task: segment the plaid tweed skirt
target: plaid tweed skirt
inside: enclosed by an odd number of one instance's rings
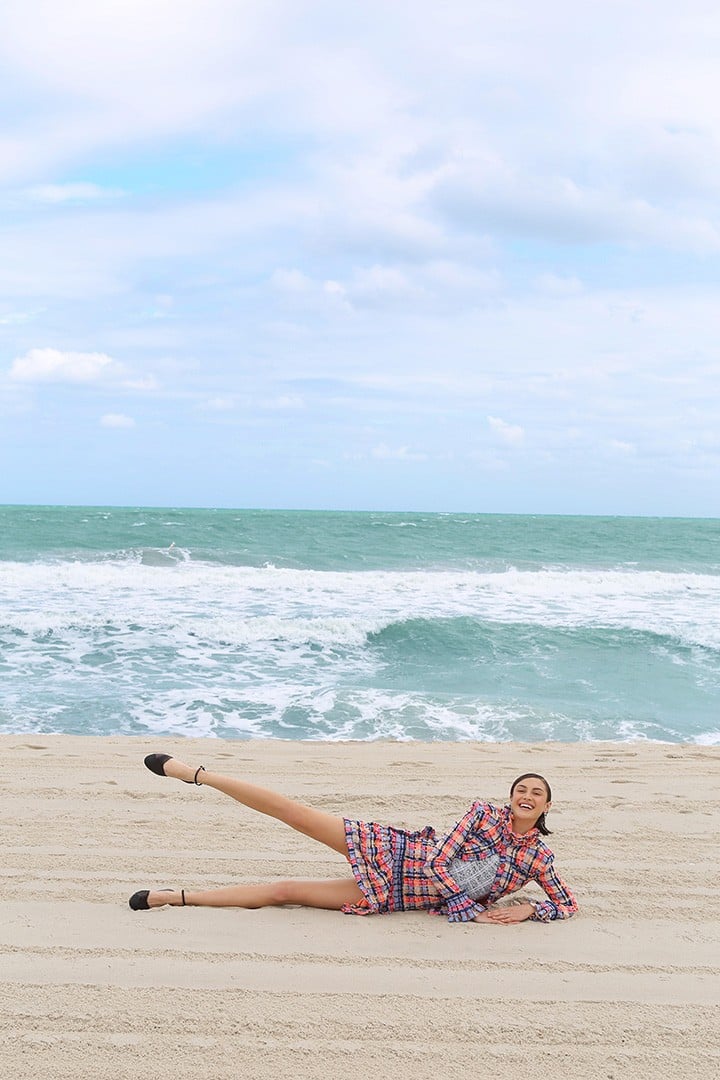
[[[346,905],[341,909],[344,913],[362,915],[420,909],[440,909],[442,899],[432,891],[424,870],[429,853],[435,842],[435,830],[429,826],[419,832],[410,832],[383,825],[345,819],[345,830],[349,861],[355,880],[363,895],[363,901],[356,905]]]

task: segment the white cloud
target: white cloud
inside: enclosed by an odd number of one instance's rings
[[[344,288],[344,294],[354,306],[375,306],[399,300],[417,301],[421,298],[422,290],[413,282],[412,277],[395,266],[376,265],[359,268]]]
[[[305,402],[302,396],[290,394],[284,394],[273,398],[265,399],[262,403],[265,408],[283,410],[293,410],[305,408]]]
[[[279,268],[273,272],[271,279],[272,285],[281,291],[292,293],[304,293],[313,288],[313,283],[311,278],[296,269],[287,270]]]
[[[338,7],[329,0],[272,0],[261,6],[223,0],[128,0],[123,6],[79,0],[71,6],[29,0],[0,7],[0,65],[10,101],[22,103],[0,139],[0,175],[11,179],[0,210],[9,210],[0,239],[3,349],[14,396],[27,402],[27,384],[61,382],[112,387],[122,401],[163,383],[177,432],[186,435],[182,402],[215,411],[265,409],[263,423],[324,459],[340,460],[347,430],[363,461],[410,461],[432,430],[460,461],[474,448],[477,469],[519,469],[531,429],[534,468],[549,446],[559,460],[598,461],[621,477],[649,460],[660,431],[705,455],[694,433],[720,429],[717,348],[720,314],[710,258],[694,254],[720,251],[716,193],[720,185],[720,73],[710,47],[717,12],[703,0],[679,8],[665,0],[590,5],[580,18],[570,0],[510,0],[503,6],[460,0]],[[37,341],[103,344],[110,355],[29,348]],[[203,432],[239,434],[230,417],[206,415]],[[12,311],[33,311],[33,337]],[[281,409],[298,409],[287,424]]]
[[[591,216],[604,208],[622,233],[624,216],[660,213],[660,220],[641,227],[672,232],[672,222],[657,207],[669,200],[691,234],[709,228],[720,174],[718,70],[705,44],[713,27],[712,5],[693,3],[681,9],[665,0],[636,0],[621,11],[617,3],[591,6],[580,19],[571,0],[556,0],[539,8],[529,0],[512,0],[501,8],[468,0],[394,5],[391,19],[386,4],[371,0],[356,10],[294,0],[239,6],[231,0],[129,0],[121,6],[78,0],[71,6],[30,0],[0,11],[0,51],[5,80],[32,89],[18,135],[6,139],[0,161],[7,171],[41,171],[112,145],[147,144],[147,138],[197,135],[225,141],[233,130],[251,131],[253,118],[269,133],[323,135],[321,152],[315,144],[313,157],[328,185],[319,200],[330,236],[341,227],[345,240],[395,236],[404,248],[446,242],[444,231],[422,205],[430,191],[452,181],[477,180],[481,200],[500,203],[509,179],[505,211],[519,211],[519,220],[565,231],[592,227]],[[689,194],[705,198],[705,209],[690,214],[679,202]],[[582,182],[589,175],[602,179],[595,189]]]
[[[383,308],[413,312],[483,303],[499,292],[502,282],[501,274],[493,268],[482,269],[459,262],[431,258],[427,261],[405,260],[401,263],[379,263],[355,266],[344,279],[326,279],[322,283],[296,271],[276,271],[272,277],[272,284],[295,299],[300,298],[308,311],[311,306],[318,309],[317,301],[322,294],[341,304],[343,310],[349,312]]]
[[[37,185],[29,189],[27,195],[33,201],[52,204],[86,202],[119,197],[124,193],[118,189],[104,188],[96,184],[88,182],[70,182],[62,184],[51,184]]]
[[[525,434],[523,427],[509,423],[500,418],[488,415],[487,419],[490,426],[503,443],[513,446],[519,446],[524,442]]]
[[[447,173],[438,185],[435,199],[439,209],[455,222],[485,232],[527,236],[543,240],[574,244],[618,243],[628,245],[644,242],[670,249],[704,253],[720,253],[720,232],[710,208],[698,205],[695,210],[651,202],[638,194],[621,191],[616,185],[595,186],[577,181],[570,176],[545,176],[529,173],[522,167],[504,161],[488,173],[484,163],[476,164],[462,160]]]
[[[120,413],[109,413],[103,415],[100,420],[101,426],[109,428],[120,429],[131,428],[135,426],[135,420],[130,416]]]
[[[614,454],[625,456],[634,456],[637,452],[637,448],[635,444],[626,441],[615,439],[611,439],[608,444],[609,450]]]
[[[437,287],[472,296],[498,292],[504,283],[501,273],[494,267],[487,268],[467,263],[456,262],[446,259],[444,260],[430,260],[423,268],[423,273],[427,283]]]
[[[393,461],[422,462],[428,460],[428,454],[421,452],[413,451],[407,446],[392,447],[384,443],[382,443],[373,447],[370,452],[370,456],[374,459],[384,461]]]
[[[66,382],[89,383],[100,381],[123,370],[122,365],[104,353],[65,352],[50,348],[36,348],[28,351],[25,355],[14,360],[9,374],[11,379],[29,382]]]
[[[575,295],[583,291],[583,285],[579,278],[573,275],[566,276],[550,272],[546,272],[539,275],[535,280],[534,285],[540,292],[555,296],[570,296]]]
[[[31,319],[37,313],[21,312],[11,312],[4,315],[0,315],[0,325],[10,326],[24,323]]]
[[[157,379],[154,376],[150,375],[145,377],[126,379],[120,381],[118,385],[126,389],[138,391],[153,391],[159,389],[160,385]]]

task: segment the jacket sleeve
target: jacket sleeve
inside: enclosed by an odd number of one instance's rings
[[[535,879],[549,899],[536,904],[534,913],[529,917],[536,921],[546,922],[551,920],[568,918],[577,912],[578,906],[574,896],[562,879],[555,871],[553,856],[550,854],[542,869],[536,875]]]
[[[455,857],[471,834],[481,830],[486,820],[491,814],[491,807],[487,804],[476,802],[445,838],[436,843],[425,865],[425,873],[435,890],[444,901],[442,911],[447,914],[449,922],[462,922],[469,921],[486,909],[483,904],[473,900],[458,885],[447,869],[447,862]]]

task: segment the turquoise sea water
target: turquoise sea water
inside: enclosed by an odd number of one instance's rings
[[[648,738],[676,742],[720,743],[720,521],[706,520],[62,507],[0,507],[0,732],[48,732],[321,739],[411,739],[564,740]]]

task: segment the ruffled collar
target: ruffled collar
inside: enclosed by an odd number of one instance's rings
[[[506,843],[516,846],[526,846],[536,843],[540,835],[539,829],[535,826],[525,833],[521,834],[515,833],[512,828],[512,812],[509,804],[503,807],[501,812],[503,837]]]

